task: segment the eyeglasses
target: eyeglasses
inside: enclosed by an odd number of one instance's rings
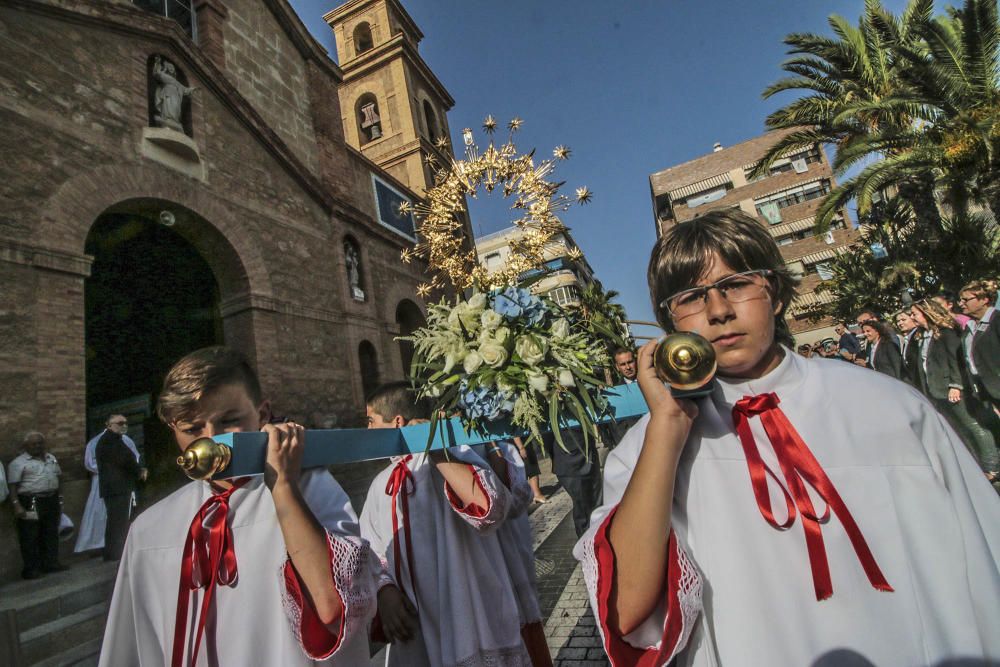
[[[963,304],[969,302],[969,301],[978,300],[982,298],[977,295],[972,295],[974,296],[966,297],[961,297],[958,299],[958,303]]]
[[[765,297],[767,293],[768,283],[767,279],[775,273],[771,270],[753,270],[727,276],[714,283],[682,291],[660,302],[659,307],[666,308],[675,319],[681,319],[701,312],[706,309],[709,290],[717,289],[729,303],[738,303]]]

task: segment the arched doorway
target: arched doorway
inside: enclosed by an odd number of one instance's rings
[[[404,298],[397,306],[396,313],[396,322],[398,326],[400,337],[408,336],[425,325],[426,321],[420,309],[414,302]],[[404,340],[398,340],[401,363],[404,375],[409,378],[414,352],[414,346],[412,342]]]
[[[136,200],[116,205],[100,215],[89,230],[85,251],[94,258],[90,276],[85,282],[86,399],[89,436],[100,430],[104,414],[121,411],[129,417],[130,435],[141,445],[150,473],[150,492],[154,498],[183,480],[173,462],[177,452],[168,431],[152,413],[165,374],[180,357],[195,349],[224,342],[220,303],[223,280],[229,287],[242,283],[235,252],[207,222],[181,206],[156,200]]]

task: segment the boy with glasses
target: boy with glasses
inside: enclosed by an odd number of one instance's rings
[[[719,210],[671,228],[656,243],[648,269],[651,296],[663,329],[698,333],[711,341],[718,360],[717,385],[709,397],[676,400],[653,369],[654,341],[639,350],[639,383],[650,411],[609,456],[605,466],[604,505],[594,513],[589,531],[576,545],[605,649],[613,665],[691,665],[943,664],[960,658],[986,663],[1000,659],[1000,637],[994,627],[1000,615],[1000,501],[954,432],[921,395],[885,375],[793,355],[784,314],[794,294],[794,283],[772,238],[758,222],[739,212]],[[855,397],[849,412],[829,398],[847,393]]]

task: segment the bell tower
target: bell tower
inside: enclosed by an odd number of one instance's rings
[[[324,19],[334,32],[343,80],[338,89],[346,142],[421,196],[433,183],[432,170],[427,163],[448,164],[451,158],[450,136],[446,114],[454,105],[453,99],[419,54],[417,45],[424,36],[398,0],[351,0],[325,14]]]

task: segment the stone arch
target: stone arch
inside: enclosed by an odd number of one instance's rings
[[[66,181],[49,200],[43,209],[32,239],[34,244],[78,256],[84,254],[87,237],[94,222],[106,211],[130,202],[160,200],[190,211],[203,221],[190,241],[207,256],[214,256],[213,249],[223,241],[234,251],[230,261],[238,259],[240,267],[219,278],[229,286],[242,272],[245,291],[250,294],[268,297],[272,296],[271,281],[261,249],[243,229],[244,219],[219,200],[217,196],[196,181],[165,168],[144,163],[101,165]],[[183,232],[183,227],[178,224],[178,232]]]
[[[366,21],[362,21],[356,25],[353,31],[353,37],[355,56],[359,55],[374,48],[374,41],[373,34],[370,23]]]
[[[355,104],[354,111],[360,145],[364,145],[381,138],[384,134],[383,129],[383,114],[380,109],[376,95],[370,92],[360,94]]]

